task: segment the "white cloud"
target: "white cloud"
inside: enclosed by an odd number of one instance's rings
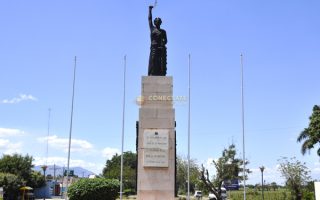
[[[10,142],[8,139],[0,139],[0,151],[4,152],[2,153],[4,154],[8,154],[21,153],[22,142],[21,144],[21,142],[15,143]]]
[[[320,168],[313,168],[312,171],[314,174],[320,174]]]
[[[212,158],[208,158],[206,162],[206,166],[209,167],[207,166],[212,166],[213,164],[213,160],[216,160]]]
[[[59,138],[58,136],[54,135],[51,136],[47,137],[42,137],[37,139],[38,141],[42,143],[46,143],[48,139],[48,145],[56,149],[61,149],[66,152],[68,151],[69,139],[67,138]],[[77,139],[72,139],[71,142],[71,147],[70,151],[73,152],[85,152],[87,153],[93,150],[93,145],[89,142],[85,140]]]
[[[208,158],[205,163],[204,166],[206,170],[207,168],[210,177],[212,177],[216,175],[216,171],[215,166],[213,162],[213,160],[217,161],[219,159],[209,158]]]
[[[277,165],[276,165],[272,167],[265,167],[264,172],[264,179],[266,182],[267,183],[276,182],[279,184],[284,184],[284,179],[282,178],[280,173],[278,169],[279,167],[278,163]],[[253,184],[261,183],[261,173],[260,168],[250,168],[249,166],[249,168],[251,172],[252,173],[248,174],[248,180],[245,182],[248,184]],[[219,159],[209,158],[204,162],[204,167],[208,170],[210,177],[212,177],[216,174],[216,170],[214,164],[213,165],[213,160],[217,161]]]
[[[284,180],[281,176],[281,174],[278,169],[279,169],[279,165],[278,164],[272,167],[265,167],[263,174],[265,180],[267,184],[273,182],[275,182],[282,185],[284,184]],[[260,168],[250,168],[250,172],[251,171],[253,172],[249,174],[249,178],[248,182],[251,184],[257,184],[257,183],[261,184],[261,172]]]
[[[15,104],[19,103],[23,101],[35,101],[39,100],[35,97],[29,94],[28,95],[26,94],[21,94],[17,97],[15,97],[11,99],[4,99],[0,101],[1,103],[6,104]]]
[[[314,162],[312,168],[311,166],[312,170],[311,168],[311,174],[314,175],[320,175],[320,163],[318,162]]]
[[[115,154],[119,154],[121,153],[119,149],[107,147],[103,149],[102,152],[102,156],[107,159],[110,160]]]
[[[0,138],[8,137],[13,136],[20,136],[24,134],[24,131],[17,129],[4,128],[0,128]]]

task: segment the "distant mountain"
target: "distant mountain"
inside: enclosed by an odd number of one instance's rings
[[[74,175],[78,176],[79,177],[89,177],[89,175],[96,175],[96,174],[88,170],[81,167],[70,167],[70,170],[74,170]],[[56,174],[56,176],[61,175],[63,175],[63,169],[67,170],[67,167],[63,167],[56,165],[48,165],[48,167],[46,171],[46,175],[51,174],[53,177],[54,175],[54,169]],[[35,166],[33,169],[33,170],[41,172],[43,175],[43,168],[42,170],[41,166]]]

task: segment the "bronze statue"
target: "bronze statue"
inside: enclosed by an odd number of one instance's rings
[[[154,24],[153,26],[152,19],[152,12],[153,6],[149,6],[149,14],[148,18],[150,30],[151,42],[149,61],[148,71],[148,75],[151,76],[164,76],[166,75],[167,67],[166,68],[167,62],[167,48],[166,50],[167,38],[166,31],[160,28],[161,22],[162,24],[161,18],[158,18],[158,17],[154,19]]]

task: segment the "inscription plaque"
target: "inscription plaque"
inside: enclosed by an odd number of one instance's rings
[[[147,129],[144,131],[143,150],[143,166],[146,167],[168,167],[168,163],[169,157],[168,158],[169,142],[169,130],[163,129]]]

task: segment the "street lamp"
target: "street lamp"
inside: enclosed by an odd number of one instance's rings
[[[263,173],[265,168],[266,167],[262,166],[260,167],[259,167],[261,172],[262,178],[261,182],[262,184],[262,200],[264,200],[264,186],[263,177]]]

